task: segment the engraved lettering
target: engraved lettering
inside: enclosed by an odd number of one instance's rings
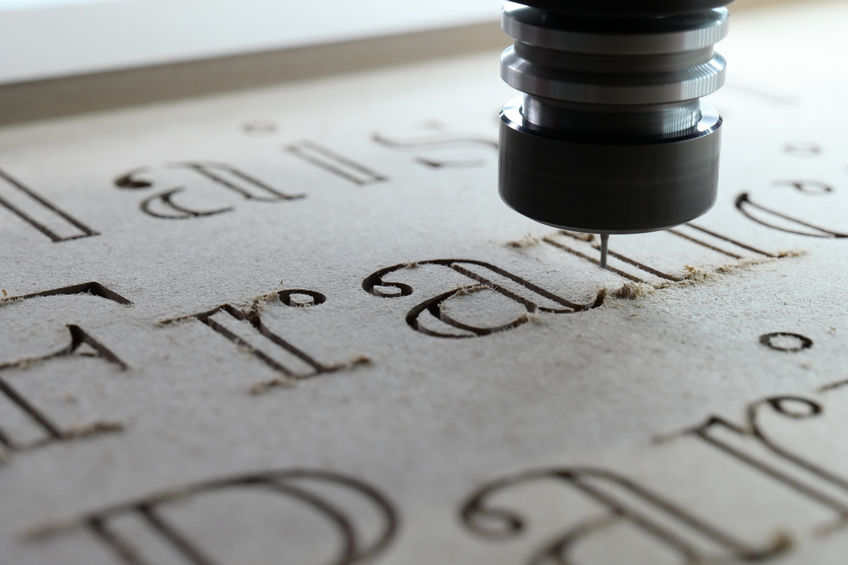
[[[784,147],[784,152],[790,155],[798,157],[815,157],[821,155],[823,152],[823,147],[817,143],[811,142],[797,142],[793,143],[787,143]]]
[[[465,283],[427,299],[411,308],[404,319],[411,328],[426,335],[443,338],[471,338],[514,329],[532,320],[540,313],[571,313],[584,311],[600,306],[605,298],[603,292],[598,293],[592,302],[584,304],[569,301],[505,270],[485,262],[465,259],[439,259],[396,265],[379,270],[367,277],[362,284],[364,290],[372,295],[387,298],[408,296],[413,293],[412,287],[405,283],[385,279],[389,275],[410,269],[431,266],[449,270],[459,274]],[[474,309],[475,314],[485,309],[489,315],[502,314],[505,319],[500,323],[488,323],[484,325],[473,321],[461,321],[452,306],[460,306],[457,310],[462,313],[461,302],[469,296],[479,294],[486,295],[481,307]]]
[[[242,130],[245,134],[258,136],[263,135],[269,135],[278,132],[278,125],[275,121],[268,119],[254,119],[244,122],[242,125]]]
[[[169,164],[167,168],[190,171],[196,176],[206,180],[212,186],[225,189],[229,194],[234,194],[244,200],[266,203],[294,200],[304,198],[303,194],[290,195],[279,190],[252,175],[230,165],[216,162],[180,162]],[[188,219],[212,216],[232,211],[234,206],[219,206],[201,210],[176,202],[175,196],[185,192],[187,187],[177,186],[157,193],[143,200],[140,204],[140,209],[147,215],[161,219]],[[115,179],[114,183],[117,188],[135,190],[146,190],[154,187],[154,182],[147,177],[153,170],[149,167],[142,167],[131,171]]]
[[[693,223],[687,223],[672,229],[665,230],[662,235],[668,234],[687,243],[735,261],[741,261],[752,258],[779,258],[783,255],[768,252],[718,232]],[[627,280],[637,283],[646,283],[649,278],[659,279],[660,283],[671,282],[680,282],[692,275],[685,272],[676,273],[654,265],[650,265],[643,261],[610,248],[608,254],[610,261],[606,269]],[[564,230],[542,238],[542,242],[579,258],[594,265],[599,265],[600,244],[592,234],[575,233]]]
[[[312,141],[304,140],[285,146],[285,151],[309,163],[359,186],[381,183],[390,179],[368,167]]]
[[[234,564],[249,561],[251,541],[275,544],[282,563],[288,563],[292,549],[300,549],[299,554],[315,560],[333,550],[330,565],[351,565],[370,562],[384,552],[396,535],[399,519],[393,505],[383,494],[365,482],[337,473],[319,470],[292,469],[214,479],[172,488],[81,515],[72,520],[37,527],[27,533],[27,540],[34,542],[82,531],[88,532],[100,544],[113,553],[118,562],[130,565],[154,565],[145,545],[121,530],[121,521],[135,520],[140,522],[171,556],[172,562],[187,565],[223,565],[219,557],[221,540],[190,533],[196,519],[182,523],[174,512],[189,507],[199,516],[206,507],[211,509],[210,519],[227,525],[231,532],[226,541],[228,554]],[[260,512],[263,526],[260,530],[239,528],[239,523],[245,516],[234,517],[220,500],[237,504],[238,497],[261,495],[261,504],[250,506],[250,512]],[[307,539],[290,535],[277,524],[291,523],[292,512],[298,520],[307,519],[313,524],[316,515],[333,531],[335,539],[318,538],[319,533]]]
[[[803,420],[820,416],[824,410],[817,402],[797,396],[774,396],[751,404],[747,407],[745,424],[739,425],[717,416],[711,416],[704,423],[686,431],[682,435],[692,435],[737,461],[780,483],[790,490],[836,513],[840,524],[848,518],[848,502],[842,501],[823,488],[822,482],[840,491],[848,491],[848,479],[804,458],[781,445],[770,437],[760,424],[759,419],[762,411],[770,410],[773,414],[796,420]]]
[[[778,181],[773,183],[774,186],[781,187],[791,187],[802,193],[813,195],[827,194],[834,191],[832,186],[824,182],[813,180],[794,180],[792,181]]]
[[[376,143],[394,150],[415,153],[415,161],[430,168],[441,169],[478,167],[485,165],[492,155],[496,155],[498,145],[496,140],[474,136],[451,135],[440,132],[419,137],[401,138],[392,137],[379,133],[372,134],[372,138]],[[437,130],[441,129],[441,124],[433,124]]]
[[[848,233],[838,232],[789,215],[777,210],[757,203],[751,200],[749,193],[742,193],[736,198],[735,206],[741,213],[753,221],[766,227],[792,234],[810,237],[835,239],[848,238]],[[817,194],[810,191],[800,191],[806,194]]]
[[[55,243],[95,236],[100,234],[52,203],[47,199],[0,168],[0,205],[15,215]]]
[[[54,421],[45,408],[40,406],[15,387],[5,373],[10,374],[17,371],[26,371],[35,366],[47,363],[54,363],[74,357],[87,357],[100,359],[119,370],[125,370],[128,366],[110,349],[77,324],[68,324],[69,340],[68,344],[60,349],[36,356],[20,358],[12,361],[0,362],[0,394],[23,414],[36,429],[40,431],[40,438],[28,441],[16,439],[11,431],[0,425],[0,445],[10,451],[33,448],[55,441],[71,440],[76,438],[120,429],[120,424],[112,422],[97,422],[79,427],[63,427]],[[48,290],[21,296],[12,297],[0,301],[0,307],[18,307],[31,299],[42,297],[67,296],[92,296],[123,305],[132,304],[128,300],[95,281],[82,284]]]
[[[271,330],[263,323],[262,310],[275,302],[290,307],[301,308],[319,305],[326,301],[326,296],[315,291],[303,289],[290,289],[256,297],[247,308],[229,304],[224,304],[205,312],[164,320],[158,323],[163,326],[194,319],[200,322],[276,372],[279,376],[273,379],[256,383],[250,388],[251,394],[265,393],[270,387],[291,386],[299,381],[369,363],[369,358],[360,356],[343,363],[327,364],[319,361],[305,351]]]
[[[461,522],[474,533],[491,540],[515,539],[527,532],[529,520],[500,501],[509,491],[530,485],[538,486],[547,482],[568,487],[587,497],[599,506],[599,511],[588,516],[578,516],[576,524],[547,541],[525,562],[529,565],[544,565],[550,563],[575,564],[571,554],[577,542],[587,543],[594,534],[601,534],[608,528],[626,525],[633,527],[643,536],[656,543],[656,549],[660,552],[677,554],[683,563],[725,562],[732,559],[761,560],[775,556],[787,550],[785,539],[777,538],[758,547],[737,538],[733,533],[703,519],[665,497],[613,472],[595,468],[556,468],[529,471],[493,482],[480,489],[461,507]]]

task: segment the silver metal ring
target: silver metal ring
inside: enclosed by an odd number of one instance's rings
[[[559,100],[597,104],[626,104],[631,105],[652,104],[685,101],[703,97],[716,91],[725,83],[726,61],[721,55],[715,54],[709,61],[684,70],[670,73],[642,73],[630,75],[568,72],[539,65],[516,54],[513,46],[504,51],[501,60],[501,76],[505,82],[517,90],[537,96]]]
[[[723,39],[728,34],[729,14],[727,8],[717,8],[706,12],[666,18],[658,18],[646,28],[644,21],[639,19],[637,28],[625,21],[619,28],[610,28],[609,21],[595,31],[586,31],[586,21],[574,19],[528,7],[512,2],[506,2],[502,16],[502,26],[505,32],[515,40],[523,43],[557,50],[598,54],[638,55],[673,53],[696,50],[711,46]]]

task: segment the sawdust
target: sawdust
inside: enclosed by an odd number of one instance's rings
[[[452,296],[463,296],[468,295],[484,290],[493,290],[491,286],[482,284],[476,285],[457,286],[452,292]],[[442,308],[444,305],[440,303],[439,307]]]
[[[12,362],[3,365],[3,368],[18,369],[27,369],[36,366],[45,360],[37,358],[26,358]]]
[[[794,257],[799,257],[805,255],[807,251],[801,250],[790,250],[778,252],[775,257],[745,259],[732,264],[725,265],[717,268],[715,272],[722,274],[730,274],[749,267],[773,262],[779,259]]]
[[[771,263],[784,258],[803,256],[806,252],[802,250],[781,251],[771,257],[746,259],[717,267],[713,271],[708,271],[689,265],[683,266],[686,272],[683,277],[675,281],[665,281],[657,283],[641,283],[627,282],[617,289],[604,289],[612,297],[618,299],[634,300],[648,296],[659,290],[671,288],[685,288],[711,281],[718,280],[721,276],[734,274],[754,266]]]
[[[275,377],[275,378],[256,383],[250,387],[249,394],[256,396],[264,394],[274,388],[291,388],[295,386],[297,379],[290,377]]]
[[[57,535],[66,533],[78,528],[82,525],[82,521],[77,519],[71,520],[54,520],[23,531],[20,535],[20,540],[26,543],[38,542]]]
[[[188,315],[184,315],[172,318],[161,320],[156,321],[155,324],[156,327],[165,327],[171,325],[173,325],[191,320],[195,320],[198,318],[193,314]]]
[[[369,364],[373,363],[372,362],[371,358],[360,354],[352,359],[352,360],[343,366],[342,368],[346,368],[351,369],[361,365]]]
[[[532,247],[538,244],[542,241],[542,238],[534,236],[528,233],[520,239],[506,242],[507,246],[512,248],[521,249]]]
[[[565,230],[561,230],[557,233],[576,239],[589,243],[594,242],[596,238],[596,234],[592,233],[580,232],[573,232]]]
[[[536,312],[525,312],[518,317],[516,321],[520,323],[529,322],[533,324],[537,324],[541,323],[541,316]]]
[[[248,309],[252,314],[259,315],[263,312],[265,306],[270,302],[272,302],[278,299],[278,291],[273,291],[258,296],[254,298],[248,303],[242,303],[241,305],[244,309]]]
[[[371,358],[363,354],[359,354],[352,358],[347,362],[334,365],[327,372],[343,370],[351,370],[364,365],[369,365],[373,363]]]
[[[648,284],[640,283],[626,283],[617,290],[611,292],[607,292],[608,295],[618,299],[628,299],[633,300],[647,296],[655,292],[656,287]]]
[[[77,439],[105,433],[112,433],[124,431],[124,426],[121,422],[115,421],[107,421],[103,420],[94,422],[82,426],[66,428],[61,435],[63,440]]]

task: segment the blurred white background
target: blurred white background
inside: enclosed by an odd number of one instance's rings
[[[312,2],[284,0],[0,0],[0,84],[276,49],[465,25],[499,20],[500,0],[428,0],[424,2],[409,0],[325,0]]]

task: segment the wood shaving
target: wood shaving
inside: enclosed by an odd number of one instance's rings
[[[249,392],[250,394],[255,396],[264,394],[274,388],[292,388],[296,383],[296,379],[289,377],[275,377],[275,378],[260,382],[255,384],[250,387]]]
[[[115,421],[96,421],[89,424],[81,426],[69,428],[63,431],[62,440],[77,439],[105,433],[109,433],[120,432],[124,430],[124,426],[121,422]]]
[[[773,262],[779,259],[794,257],[799,257],[805,255],[807,251],[801,250],[790,250],[778,252],[775,257],[761,258],[754,258],[741,260],[735,263],[722,266],[717,268],[716,272],[723,274],[730,274],[749,267]]]
[[[520,315],[515,321],[519,323],[529,322],[533,324],[537,324],[541,323],[541,316],[536,312],[525,312]]]
[[[479,284],[479,285],[463,286],[459,286],[454,289],[453,296],[461,296],[468,295],[484,290],[491,289],[491,287],[487,285]],[[440,308],[442,307],[442,303],[440,303]]]
[[[66,533],[81,526],[82,522],[79,520],[67,520],[63,521],[55,520],[26,530],[20,535],[20,539],[24,542],[36,542],[61,534]]]
[[[520,239],[506,242],[507,246],[512,248],[521,249],[528,248],[536,245],[540,243],[542,239],[533,235],[528,233]]]
[[[261,314],[265,307],[268,303],[278,299],[278,294],[277,290],[272,292],[266,293],[252,299],[248,306],[246,303],[244,307],[249,308],[250,312],[258,315]]]
[[[788,257],[799,257],[806,253],[801,250],[780,251],[774,257],[745,259],[717,267],[712,271],[708,271],[689,265],[684,266],[686,273],[679,281],[665,281],[657,283],[626,283],[616,290],[606,289],[613,298],[633,300],[647,296],[658,290],[670,288],[683,288],[713,280],[722,275],[732,274],[754,266],[773,262]]]
[[[608,293],[615,298],[622,299],[628,299],[633,300],[647,296],[655,292],[656,287],[648,284],[640,283],[626,283],[617,290]]]
[[[347,363],[341,366],[340,368],[344,368],[351,369],[362,365],[371,364],[372,362],[371,358],[360,354]]]

